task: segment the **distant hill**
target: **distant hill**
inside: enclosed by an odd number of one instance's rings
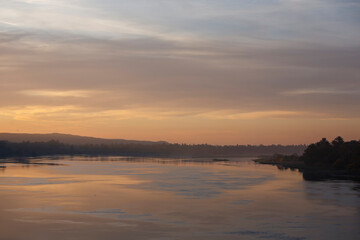
[[[151,144],[168,143],[163,141],[156,142],[152,141],[139,141],[135,140],[113,139],[109,139],[90,137],[81,136],[68,134],[53,133],[49,134],[36,134],[14,133],[0,133],[0,140],[3,140],[16,143],[25,142],[23,141],[32,142],[46,142],[52,140],[56,140],[62,143],[69,144],[77,145],[82,144],[122,144],[126,143],[139,144]]]

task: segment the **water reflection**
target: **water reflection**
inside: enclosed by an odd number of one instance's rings
[[[58,158],[27,159],[21,163],[8,159],[0,172],[0,225],[3,239],[152,239],[286,239],[290,240],[305,239],[356,239],[360,231],[358,227],[360,222],[359,184],[348,181],[332,181],[318,182],[304,181],[301,173],[294,171],[279,171],[276,167],[254,164],[248,159],[234,159],[230,162],[214,162],[208,159],[195,160],[188,159],[121,158],[117,157],[62,157]]]

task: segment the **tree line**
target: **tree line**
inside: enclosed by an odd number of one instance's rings
[[[22,157],[52,155],[76,155],[80,154],[89,155],[110,155],[133,156],[175,157],[217,157],[246,156],[250,156],[267,155],[276,153],[285,154],[302,154],[307,145],[289,145],[285,146],[281,145],[229,145],[221,146],[205,144],[194,144],[196,145],[186,144],[154,143],[152,144],[130,143],[98,144],[79,144],[75,145],[69,144],[65,144],[56,140],[52,140],[45,142],[26,142],[16,143],[5,141],[0,141],[0,157],[9,157],[18,156]]]

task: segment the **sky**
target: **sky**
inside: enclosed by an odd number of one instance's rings
[[[360,0],[151,0],[0,0],[0,132],[29,133],[50,133],[57,132],[99,137],[145,140],[160,140],[183,143],[236,144],[307,144],[325,137],[332,139],[340,134],[347,140],[360,138]]]

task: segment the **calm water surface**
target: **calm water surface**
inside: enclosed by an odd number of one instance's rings
[[[187,239],[191,240],[262,239],[296,240],[309,239],[360,239],[360,184],[349,181],[304,181],[301,173],[294,171],[281,171],[273,166],[255,164],[246,158],[236,159],[230,162],[193,161],[169,159],[103,157],[99,158],[79,157],[31,159],[34,164],[5,163],[0,169],[0,239],[13,240],[52,240],[135,239]],[[55,163],[59,165],[48,165],[44,163]]]

